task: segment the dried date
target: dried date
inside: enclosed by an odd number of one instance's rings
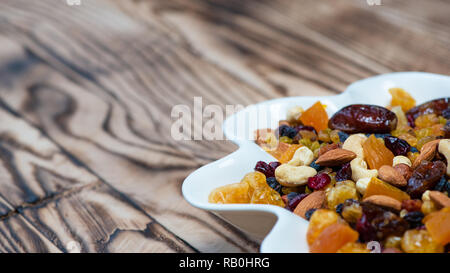
[[[447,98],[443,98],[432,100],[417,106],[409,110],[406,114],[407,119],[411,127],[415,127],[414,124],[415,119],[419,116],[427,114],[431,114],[442,115],[444,111],[450,108],[450,99],[448,96]]]
[[[346,133],[388,133],[396,128],[397,122],[397,117],[393,112],[383,107],[373,105],[355,104],[343,108],[333,115],[333,116],[329,121],[329,128],[340,130]]]
[[[411,177],[408,181],[406,192],[413,198],[421,198],[422,194],[427,190],[431,190],[437,185],[441,178],[446,172],[446,165],[441,161],[436,161],[432,162],[424,161],[415,169]]]

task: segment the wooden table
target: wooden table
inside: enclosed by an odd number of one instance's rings
[[[180,104],[192,106],[194,96],[203,97],[203,103],[220,105],[249,104],[278,97],[313,94],[329,95],[341,92],[350,82],[381,73],[416,70],[450,74],[450,2],[446,0],[382,0],[382,6],[370,6],[363,0],[248,1],[236,0],[175,0],[107,1],[81,0],[81,5],[68,5],[65,0],[0,0],[0,252],[66,252],[80,250],[86,252],[257,252],[260,244],[214,215],[191,207],[181,196],[181,183],[190,172],[235,150],[235,145],[225,141],[176,141],[170,136],[172,106]]]

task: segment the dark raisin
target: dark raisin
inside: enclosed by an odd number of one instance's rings
[[[388,137],[392,135],[390,134],[375,134],[373,135],[377,138],[380,138],[385,139],[383,138]]]
[[[448,108],[442,111],[442,116],[447,119],[450,119],[450,108]]]
[[[419,151],[416,147],[412,146],[410,149],[411,152],[414,153],[418,153]]]
[[[310,165],[310,167],[314,168],[316,171],[319,171],[322,167],[314,162],[316,162],[316,160],[314,160]]]
[[[415,211],[406,213],[403,219],[406,220],[409,224],[410,228],[416,228],[422,226],[422,219],[424,218],[424,214],[420,211]]]
[[[341,131],[338,132],[339,139],[341,143],[345,142],[345,140],[350,136],[346,133]]]
[[[415,169],[412,175],[407,184],[406,191],[411,197],[416,199],[420,198],[425,191],[433,189],[439,182],[446,171],[446,165],[441,161],[436,161],[432,162],[424,161]]]
[[[447,121],[445,125],[442,129],[444,133],[444,138],[450,138],[450,120],[448,121]]]
[[[336,172],[336,176],[335,177],[336,181],[340,181],[351,180],[352,176],[352,172],[351,168],[350,163],[346,163]]]
[[[446,178],[447,177],[443,176],[434,188],[435,191],[445,192],[449,186],[447,184],[449,183]]]
[[[318,190],[322,189],[326,186],[331,182],[331,179],[329,175],[325,173],[321,173],[309,178],[308,177],[308,182],[307,184],[310,189]]]
[[[309,221],[311,217],[313,214],[317,209],[313,208],[314,209],[309,209],[305,214],[305,218]]]
[[[411,147],[408,143],[408,142],[402,139],[392,136],[385,136],[384,139],[385,146],[390,150],[391,150],[394,155],[397,156],[401,155],[406,156],[409,151],[410,151]]]
[[[291,192],[293,193],[289,193],[287,197],[288,201],[286,204],[286,209],[291,210],[289,211],[294,211],[297,206],[308,194],[302,194]]]
[[[450,98],[439,98],[441,99],[436,99],[422,104],[415,107],[406,112],[406,116],[408,121],[409,122],[411,127],[415,127],[414,124],[415,119],[421,115],[430,114],[442,115],[443,112],[450,107]]]
[[[336,212],[339,214],[341,214],[343,210],[344,206],[344,203],[341,203],[337,205],[336,208]]]
[[[388,133],[396,128],[397,122],[397,117],[393,112],[383,107],[372,105],[355,104],[343,108],[333,115],[329,122],[329,128],[339,130],[349,134],[358,133]]]
[[[266,180],[267,184],[273,189],[279,193],[282,194],[282,187],[278,182],[275,177],[268,177]]]
[[[287,125],[282,125],[278,128],[279,136],[280,137],[284,137],[284,136],[288,137],[292,139],[297,135],[297,130],[294,128]]]

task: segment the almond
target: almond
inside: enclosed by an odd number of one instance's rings
[[[303,199],[297,206],[294,211],[294,213],[304,218],[305,218],[305,214],[308,210],[312,209],[316,209],[323,208],[326,206],[326,196],[325,191],[320,190],[322,191],[315,191]]]
[[[435,157],[438,147],[440,141],[439,139],[437,140],[431,141],[427,143],[422,147],[419,155],[414,162],[412,166],[413,170],[414,169],[419,166],[422,161],[430,161]]]
[[[318,157],[322,156],[324,154],[329,151],[339,148],[339,144],[335,143],[331,144],[328,144],[320,148],[318,153]]]
[[[392,209],[396,211],[400,211],[401,209],[401,202],[393,198],[383,195],[373,195],[364,199],[363,201],[369,203],[383,207]]]
[[[398,172],[404,177],[407,182],[412,175],[412,172],[411,167],[404,163],[402,163],[395,165],[393,168]]]
[[[450,198],[441,192],[437,191],[430,191],[429,194],[431,200],[435,203],[441,207],[450,207]]]
[[[337,148],[329,151],[320,156],[316,161],[316,165],[317,164],[321,166],[338,166],[348,162],[352,160],[357,156],[354,152],[339,148]]]
[[[381,166],[378,172],[378,177],[382,180],[388,183],[397,187],[402,187],[407,185],[407,182],[405,178],[394,168],[388,165],[384,165],[382,166]]]

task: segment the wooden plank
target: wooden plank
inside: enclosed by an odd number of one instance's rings
[[[193,250],[182,241],[174,236],[159,224],[127,202],[121,195],[113,191],[103,183],[99,183],[75,192],[71,192],[40,205],[27,208],[23,212],[24,216],[56,245],[65,252],[74,251],[73,246],[78,246],[80,252],[174,252],[192,252]]]
[[[227,252],[256,251],[259,244],[214,215],[191,207],[181,196],[181,182],[194,168],[232,151],[234,146],[224,142],[220,143],[187,141],[182,143],[176,142],[170,138],[170,108],[177,103],[192,104],[192,96],[202,96],[205,103],[216,103],[220,105],[238,101],[244,104],[266,98],[262,94],[199,59],[171,37],[155,28],[150,31],[106,6],[96,7],[100,14],[93,14],[89,4],[74,12],[72,17],[61,23],[64,12],[46,15],[52,7],[45,3],[37,3],[20,9],[24,21],[33,20],[37,22],[48,20],[54,23],[31,28],[26,24],[12,20],[12,16],[19,11],[11,4],[1,8],[6,11],[0,15],[10,23],[0,31],[5,44],[9,44],[11,49],[7,56],[0,56],[2,60],[14,63],[25,63],[22,73],[8,73],[10,85],[0,91],[2,99],[12,108],[41,129],[85,166],[116,189],[126,194],[167,229],[185,240],[197,250],[212,252],[216,251]],[[106,22],[90,24],[93,18],[113,16],[120,24],[112,25]],[[218,86],[231,91],[225,96]],[[131,38],[133,45],[127,45]]]
[[[5,110],[7,106],[1,105],[0,112],[0,210],[0,251],[15,252],[45,252],[72,251],[71,242],[79,242],[82,252],[105,252],[116,250],[128,251],[119,247],[124,244],[135,252],[191,252],[195,250],[168,231],[119,193],[112,189],[90,172],[78,164],[38,130],[19,117]],[[127,237],[120,234],[131,232],[140,239],[128,242]]]
[[[181,1],[141,1],[141,17],[149,18],[157,16],[161,22],[188,39],[192,47],[206,58],[225,69],[230,73],[240,75],[244,80],[265,89],[264,83],[273,83],[273,87],[284,90],[287,95],[302,94],[324,94],[320,91],[342,91],[350,82],[376,74],[394,71],[421,70],[438,73],[448,73],[450,69],[449,59],[443,60],[441,56],[448,56],[450,50],[448,41],[450,25],[445,23],[444,14],[450,14],[449,2],[437,1],[383,1],[383,6],[377,7],[368,6],[365,1],[328,0],[324,1],[232,1]],[[122,1],[116,1],[125,11],[130,5]],[[440,14],[443,22],[433,22],[435,14]],[[414,9],[414,16],[407,12]],[[408,26],[414,21],[414,29]],[[133,13],[133,8],[129,8],[129,13]],[[435,35],[437,30],[442,35]],[[426,30],[434,28],[432,32]]]

